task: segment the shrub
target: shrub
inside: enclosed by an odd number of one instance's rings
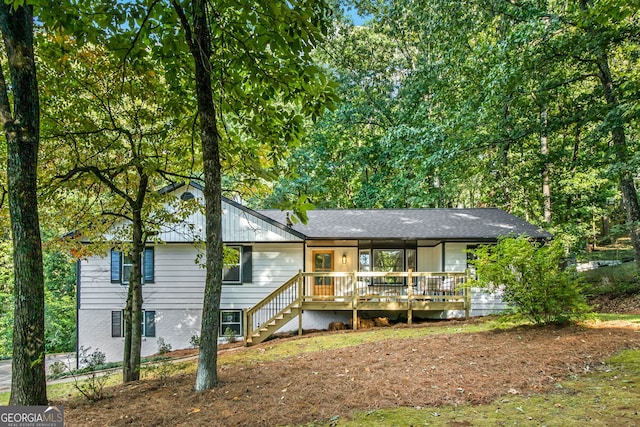
[[[198,334],[193,334],[195,335],[192,335],[189,341],[190,344],[192,348],[199,348],[200,342],[200,338]]]
[[[227,338],[229,343],[233,343],[237,342],[237,335],[235,331],[229,327],[227,327],[224,332],[224,336]]]
[[[74,374],[74,385],[77,390],[90,401],[97,401],[104,398],[104,388],[110,376],[110,372],[100,372],[106,362],[106,354],[97,350],[88,354],[89,348],[80,347],[79,352],[79,363],[85,373],[82,379]]]
[[[172,348],[171,344],[165,343],[165,340],[161,337],[159,337],[157,341],[158,347],[158,354],[161,355],[165,354],[171,351],[173,349]]]
[[[471,263],[476,269],[476,279],[470,281],[468,286],[481,288],[490,292],[501,291],[505,302],[511,305],[514,311],[521,314],[536,324],[564,321],[581,317],[590,310],[582,293],[582,286],[577,277],[561,267],[565,261],[564,249],[561,241],[557,240],[550,244],[545,245],[530,241],[524,237],[518,238],[503,238],[495,245],[484,245],[473,251],[476,257]]]

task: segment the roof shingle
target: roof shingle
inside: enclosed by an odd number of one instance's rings
[[[496,208],[477,208],[473,209],[340,209],[312,210],[307,212],[308,224],[295,224],[291,227],[311,239],[390,239],[413,240],[421,239],[456,240],[468,239],[473,240],[494,240],[502,236],[512,235],[516,236],[523,235],[539,239],[553,237],[550,233],[511,214]],[[258,212],[281,223],[286,225],[286,212],[275,210],[260,210]]]

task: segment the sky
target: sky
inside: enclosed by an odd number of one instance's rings
[[[355,26],[363,25],[365,21],[371,18],[371,16],[360,16],[356,10],[352,8],[346,8],[342,9],[344,10],[346,16],[351,18]]]

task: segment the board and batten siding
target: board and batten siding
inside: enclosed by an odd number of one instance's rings
[[[223,199],[222,204],[222,238],[224,242],[259,242],[282,241],[303,241],[299,236],[286,230],[286,227],[252,213]],[[200,211],[191,215],[179,224],[163,227],[158,239],[164,242],[191,242],[195,240],[204,241],[205,217]]]
[[[235,285],[223,285],[221,304],[221,309],[241,309],[253,306],[303,269],[304,253],[303,243],[261,243],[253,245],[252,260],[253,267],[252,282]]]
[[[417,271],[424,272],[440,272],[442,269],[442,243],[432,247],[417,247]]]

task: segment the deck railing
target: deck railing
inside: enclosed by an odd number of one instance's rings
[[[410,312],[413,304],[417,307],[421,301],[423,306],[427,303],[460,303],[468,315],[470,304],[470,294],[465,284],[470,276],[465,272],[408,272],[321,272],[299,272],[253,307],[245,311],[245,331],[248,333],[272,322],[284,312],[293,308],[300,310],[315,304],[317,310],[317,303],[323,303],[324,309],[329,309],[337,304],[343,305],[348,303],[349,309],[354,309],[354,317],[358,306],[363,303],[376,306],[380,302],[380,308],[384,310],[383,303],[403,302]]]
[[[362,272],[340,273],[301,273],[304,282],[303,291],[303,300],[317,300],[337,301],[356,296],[361,300],[368,300],[379,298],[406,300],[410,297],[417,299],[458,299],[465,296],[465,284],[468,278],[467,272],[409,272]]]
[[[245,315],[246,331],[252,331],[264,324],[266,324],[272,320],[280,313],[284,310],[301,301],[302,273],[298,273],[274,291],[253,307],[245,311]]]

